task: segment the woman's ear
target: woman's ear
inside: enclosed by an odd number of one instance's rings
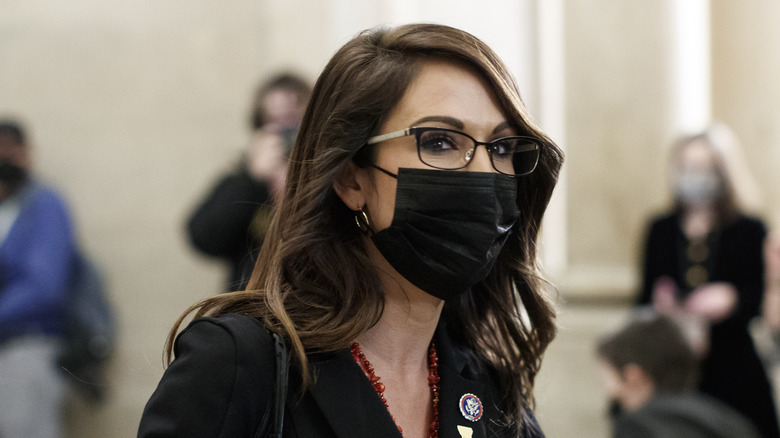
[[[348,208],[353,211],[359,209],[365,205],[365,197],[357,173],[361,171],[352,161],[349,161],[336,176],[332,185],[334,190]]]

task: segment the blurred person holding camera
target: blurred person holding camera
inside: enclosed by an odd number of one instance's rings
[[[282,73],[261,84],[255,96],[250,117],[252,132],[248,145],[236,169],[221,177],[219,181],[201,201],[188,219],[187,230],[191,242],[196,249],[207,255],[224,259],[231,265],[226,290],[241,290],[248,281],[255,259],[268,227],[274,200],[284,184],[288,155],[293,143],[311,91],[310,85],[304,79],[289,73]]]

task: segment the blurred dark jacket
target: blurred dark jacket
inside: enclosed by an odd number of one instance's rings
[[[242,290],[248,281],[255,259],[263,240],[271,215],[271,203],[270,188],[266,182],[254,179],[244,170],[223,176],[210,192],[200,203],[188,219],[187,228],[190,241],[195,248],[210,256],[225,259],[231,266],[226,290]]]
[[[724,404],[710,397],[694,393],[684,393],[682,394],[666,394],[655,396],[646,404],[636,411],[619,415],[614,422],[613,438],[761,438],[751,423],[743,416]]]

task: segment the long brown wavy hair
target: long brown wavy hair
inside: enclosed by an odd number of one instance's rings
[[[332,190],[333,180],[380,126],[428,58],[467,64],[488,81],[505,114],[520,134],[538,137],[543,143],[538,167],[532,174],[518,179],[517,203],[522,214],[489,277],[455,300],[445,302],[442,317],[455,341],[471,349],[481,361],[495,369],[504,397],[507,423],[523,428],[525,408],[533,405],[532,388],[546,347],[555,335],[555,312],[536,263],[538,231],[563,161],[562,152],[532,121],[522,101],[512,75],[495,53],[479,39],[461,30],[434,24],[414,24],[364,31],[342,47],[330,60],[316,83],[291,156],[285,190],[277,208],[247,290],[209,298],[191,307],[177,322],[169,336],[166,350],[169,361],[176,333],[187,317],[213,316],[235,312],[262,318],[269,329],[285,336],[303,375],[303,387],[312,384],[306,353],[345,350],[356,337],[377,323],[384,309],[383,291],[374,265],[368,259],[353,213]]]

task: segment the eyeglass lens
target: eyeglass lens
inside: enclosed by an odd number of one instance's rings
[[[417,141],[420,160],[427,165],[441,169],[459,169],[467,166],[476,150],[474,140],[464,134],[453,131],[443,130],[425,130],[417,133]],[[533,171],[537,163],[539,155],[539,145],[531,139],[520,137],[506,137],[485,145],[488,150],[494,168],[501,173],[512,175],[523,175]]]

